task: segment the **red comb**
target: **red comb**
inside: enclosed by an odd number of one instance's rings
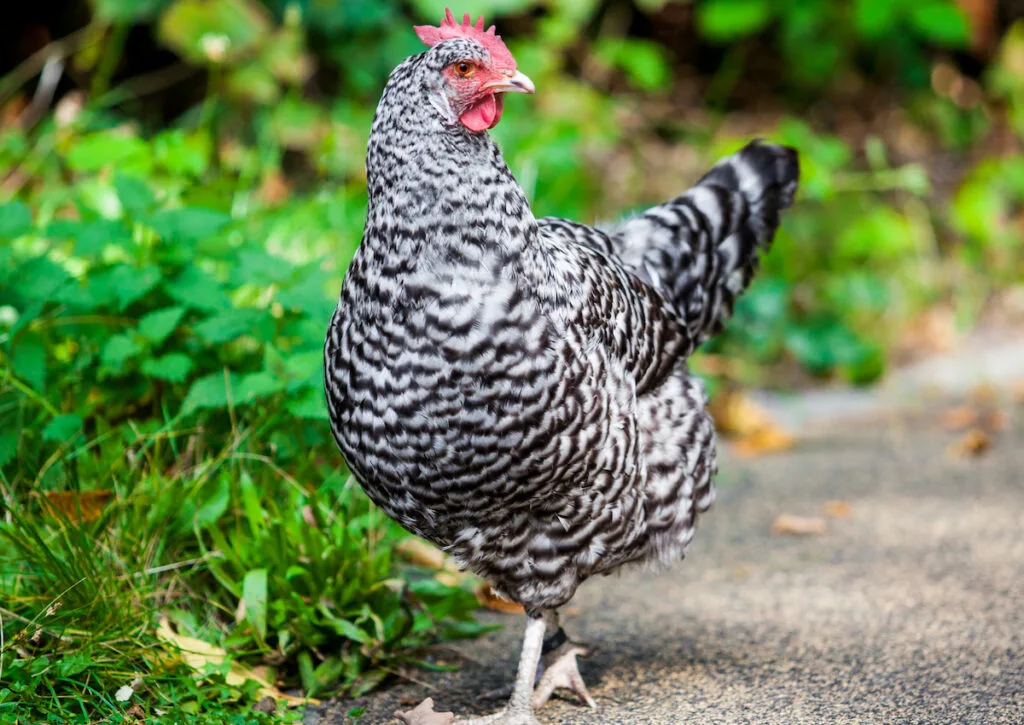
[[[495,34],[495,25],[484,31],[484,19],[481,14],[475,25],[471,23],[470,15],[466,13],[461,24],[456,21],[450,9],[446,8],[445,17],[441,22],[440,27],[428,26],[414,26],[415,31],[422,42],[431,47],[447,39],[463,37],[473,39],[485,47],[490,53],[495,63],[504,69],[515,71],[517,65],[515,60],[499,36]]]

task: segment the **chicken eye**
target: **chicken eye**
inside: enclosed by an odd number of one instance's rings
[[[470,63],[466,61],[460,61],[454,64],[454,69],[457,75],[464,77],[469,77],[474,71],[474,66]]]

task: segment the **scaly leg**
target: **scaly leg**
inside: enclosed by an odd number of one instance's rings
[[[548,630],[554,633],[545,641],[541,661],[542,674],[533,693],[532,702],[534,709],[538,709],[546,703],[555,689],[564,688],[571,690],[585,703],[592,708],[597,707],[596,703],[589,693],[578,669],[577,657],[586,657],[592,653],[592,649],[582,644],[574,642],[569,639],[560,625],[557,611],[551,610],[545,613]]]
[[[459,721],[453,725],[540,725],[534,716],[531,702],[535,677],[543,643],[546,625],[545,617],[529,617],[513,692],[506,708],[498,713],[480,718]],[[454,716],[450,713],[434,713],[432,702],[429,698],[412,711],[396,712],[396,717],[407,725],[451,725]]]

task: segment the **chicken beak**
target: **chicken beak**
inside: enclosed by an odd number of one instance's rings
[[[517,71],[514,74],[501,81],[495,81],[487,84],[484,88],[495,92],[506,92],[535,94],[535,87],[531,79],[521,72]]]

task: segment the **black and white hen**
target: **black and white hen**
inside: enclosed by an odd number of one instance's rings
[[[367,155],[369,206],[362,245],[349,267],[325,343],[325,386],[334,436],[350,468],[372,500],[406,529],[436,544],[526,609],[528,624],[512,699],[501,713],[466,723],[535,724],[534,711],[556,687],[570,687],[592,705],[575,665],[579,646],[566,639],[555,614],[586,578],[634,562],[673,562],[684,556],[699,515],[713,503],[712,475],[716,472],[714,431],[701,382],[687,371],[686,359],[702,341],[721,328],[757,268],[757,253],[770,245],[782,211],[792,203],[799,175],[794,150],[755,141],[719,163],[689,191],[607,232],[566,220],[534,217],[524,194],[486,131],[501,119],[503,93],[535,91],[493,28],[455,21],[450,12],[440,26],[415,29],[429,49],[404,61],[392,72],[377,109]],[[431,723],[427,707],[402,715],[408,723]],[[541,650],[547,668],[534,691]]]

